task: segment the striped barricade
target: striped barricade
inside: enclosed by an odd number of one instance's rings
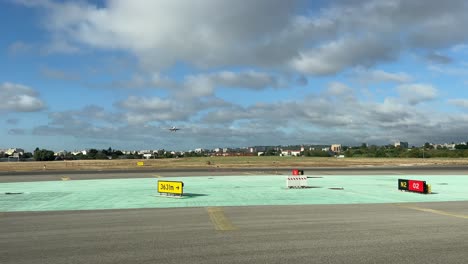
[[[291,176],[287,176],[286,181],[287,188],[304,188],[308,186],[307,180],[307,176],[301,175],[289,175]]]

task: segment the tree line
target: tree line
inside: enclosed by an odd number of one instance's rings
[[[342,153],[347,157],[359,157],[394,158],[463,158],[468,157],[468,149],[467,145],[461,144],[455,145],[455,149],[449,149],[446,147],[436,148],[428,143],[421,147],[404,148],[398,147],[394,147],[393,145],[381,146],[376,146],[346,147],[343,148],[344,152]]]
[[[81,152],[75,155],[69,152],[60,154],[55,156],[53,151],[45,149],[36,148],[32,157],[34,160],[39,161],[67,160],[95,160],[118,159],[142,159],[143,155],[136,152],[124,154],[122,151],[113,149],[110,147],[107,149],[98,150],[96,149],[89,149],[85,154],[81,153]],[[182,156],[180,155],[171,153],[163,149],[153,153],[153,158],[174,158]],[[205,155],[201,153],[190,152],[183,155],[186,157],[197,157]]]
[[[143,156],[137,153],[128,154],[124,154],[121,150],[114,150],[111,148],[99,150],[95,149],[91,149],[84,154],[80,152],[76,156],[68,152],[60,154],[56,156],[53,151],[45,149],[36,148],[32,156],[34,160],[39,161],[67,160],[86,160],[101,159],[99,160],[123,158],[128,159],[141,159]]]
[[[349,158],[355,157],[370,158],[464,158],[468,157],[468,144],[459,144],[455,145],[454,149],[449,149],[445,147],[435,149],[433,145],[427,143],[420,147],[402,148],[391,145],[379,146],[374,145],[368,146],[364,144],[357,147],[353,147],[343,146],[341,154]],[[108,149],[96,150],[98,149],[91,149],[84,154],[80,153],[76,155],[67,152],[56,156],[52,150],[42,149],[36,148],[33,153],[27,152],[20,157],[21,161],[31,159],[38,161],[69,160],[89,160],[98,159],[102,160],[109,159],[142,159],[143,155],[137,153],[125,154],[119,150],[115,150],[109,147]],[[306,157],[331,157],[337,154],[330,151],[324,151],[319,149],[315,150],[306,150],[300,154]],[[164,150],[160,150],[154,153],[154,158],[171,158],[180,157],[183,155],[175,154]],[[276,148],[270,148],[265,151],[264,156],[278,156],[281,152]],[[209,155],[206,153],[185,152],[183,157],[199,157]],[[3,153],[0,158],[6,158],[9,156]]]
[[[343,155],[346,157],[367,158],[464,158],[468,157],[468,141],[467,144],[455,144],[454,149],[450,149],[446,147],[434,148],[433,144],[427,143],[420,147],[403,148],[390,145],[379,146],[375,145],[368,146],[365,144],[353,147],[347,146],[342,147],[343,152],[337,153],[330,151],[323,151],[320,149],[304,150],[301,154],[301,156],[310,157],[332,157],[338,154]],[[276,156],[280,154],[280,152],[273,149],[268,149],[264,155],[267,156]]]

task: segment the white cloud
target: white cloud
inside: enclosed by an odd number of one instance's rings
[[[177,96],[183,98],[194,98],[199,97],[210,96],[214,95],[215,88],[215,84],[212,79],[208,76],[204,75],[191,75],[187,76],[182,87],[176,91]]]
[[[216,74],[210,76],[214,82],[219,84],[219,86],[238,88],[250,89],[259,90],[271,87],[275,88],[282,85],[277,78],[272,75],[260,72],[255,71],[235,72],[227,71],[223,71]]]
[[[289,83],[296,82],[290,78],[287,78],[268,73],[250,70],[244,71],[224,71],[187,75],[180,81],[173,80],[166,76],[156,73],[147,75],[141,74],[133,74],[129,80],[117,80],[103,86],[110,88],[156,88],[167,89],[173,96],[187,100],[191,98],[204,97],[210,97],[214,95],[219,88],[239,89],[252,90],[263,90],[269,88],[287,88]],[[306,78],[305,80],[300,80],[300,86],[307,82]]]
[[[304,74],[323,75],[335,74],[347,68],[355,66],[373,66],[379,62],[394,59],[396,55],[397,48],[395,44],[391,44],[382,39],[372,36],[367,37],[351,38],[345,38],[332,42],[326,44],[318,48],[309,50],[305,52],[300,53],[299,57],[293,59],[290,63],[291,67]]]
[[[368,118],[370,122],[378,122],[380,126],[387,127],[392,127],[400,124],[406,120],[413,120],[415,119],[410,117],[415,113],[411,111],[410,112],[408,107],[399,100],[394,98],[387,98],[381,103],[376,103],[368,105],[365,111]],[[374,111],[369,111],[371,105],[374,107]]]
[[[321,144],[339,141],[344,144],[359,144],[363,142],[383,144],[391,143],[397,135],[400,140],[408,141],[412,144],[421,144],[427,141],[450,141],[463,139],[466,135],[468,116],[458,115],[449,116],[425,105],[408,104],[400,98],[387,98],[382,102],[369,102],[356,99],[350,100],[347,96],[348,87],[339,83],[331,83],[327,90],[337,95],[332,97],[325,93],[312,93],[299,100],[267,103],[259,103],[245,107],[213,99],[182,104],[174,98],[167,99],[155,97],[132,97],[115,104],[117,112],[109,112],[97,106],[91,106],[75,111],[55,112],[50,114],[48,124],[37,127],[32,132],[37,135],[66,135],[83,139],[93,139],[98,141],[117,140],[140,143],[142,145],[155,141],[155,147],[168,146],[172,149],[195,145],[203,147],[218,146],[233,146],[266,144],[300,144],[316,142]],[[402,92],[412,92],[424,97],[431,89],[421,83],[404,88],[400,88]],[[184,128],[181,133],[168,137],[166,128],[174,124]]]
[[[169,89],[177,89],[180,85],[175,81],[166,76],[163,76],[159,73],[143,74],[145,73],[133,73],[130,78],[124,79],[116,79],[109,83],[105,84],[94,84],[91,86],[110,88],[136,89],[154,88]]]
[[[0,111],[13,112],[32,112],[39,111],[45,109],[45,104],[38,96],[37,92],[31,88],[24,85],[6,82],[0,85],[0,98],[2,98],[2,102],[0,105]]]
[[[468,108],[468,99],[451,99],[447,101],[449,102],[449,103],[456,106],[464,108]]]
[[[396,83],[405,83],[409,82],[413,79],[412,78],[409,74],[402,72],[393,73],[381,70],[367,70],[363,68],[357,68],[354,73],[359,80],[360,82],[369,83],[391,82]]]
[[[449,64],[453,62],[453,59],[447,56],[434,52],[430,52],[430,53],[426,55],[426,59],[430,62],[437,64]]]
[[[135,1],[115,0],[106,2],[105,7],[97,7],[91,4],[75,3],[70,2],[61,4],[55,3],[46,7],[49,11],[47,22],[49,30],[74,42],[81,43],[97,48],[130,50],[139,57],[144,64],[150,67],[166,67],[180,60],[186,61],[199,66],[218,65],[228,60],[237,62],[239,57],[247,58],[244,54],[246,45],[257,46],[258,37],[267,37],[288,21],[294,4],[278,0],[258,0],[248,5],[230,1],[205,0],[197,2],[188,1],[147,1],[139,0]]]
[[[170,100],[162,99],[158,97],[149,98],[143,97],[131,96],[117,105],[126,109],[137,111],[168,111],[174,108],[174,104]]]
[[[137,88],[161,88],[164,96],[156,97],[150,89],[138,96],[131,96],[114,104],[115,113],[94,107],[50,114],[51,123],[35,130],[40,134],[66,134],[96,138],[117,137],[131,140],[133,131],[139,140],[167,139],[141,131],[174,122],[190,128],[185,139],[174,133],[180,142],[190,142],[202,145],[218,144],[223,145],[261,141],[290,144],[290,138],[319,142],[341,139],[345,142],[361,142],[369,140],[384,142],[398,134],[402,140],[415,141],[435,133],[443,139],[458,133],[468,126],[456,123],[467,118],[458,115],[449,117],[430,108],[430,102],[439,96],[436,88],[428,84],[412,84],[413,76],[404,72],[377,70],[373,66],[399,59],[399,55],[426,54],[431,61],[449,62],[444,52],[455,46],[459,53],[467,39],[467,1],[425,1],[377,0],[326,2],[320,9],[311,10],[295,1],[270,0],[236,1],[211,0],[189,1],[145,1],[107,0],[96,4],[83,1],[38,1],[16,0],[26,6],[44,8],[42,25],[46,25],[50,42],[46,52],[76,53],[82,49],[101,50],[106,54],[118,49],[118,55],[140,65],[119,66],[118,79],[111,82],[109,87]],[[356,96],[357,89],[341,82],[332,82],[320,92],[292,101],[280,99],[258,98],[263,102],[246,107],[219,99],[220,88],[256,91],[293,87],[292,83],[300,76],[299,83],[306,84],[308,77],[312,84],[300,92],[316,89],[323,79],[307,76],[332,75],[343,72],[348,73],[365,82],[401,85],[395,89],[401,97],[371,103]],[[44,109],[44,104],[37,95],[17,89],[19,95],[15,97],[17,109]],[[437,72],[467,76],[465,68],[433,66],[429,69]],[[43,70],[44,75],[57,78],[70,78],[64,71],[51,69]],[[450,101],[456,105],[464,105],[465,101]],[[129,135],[115,135],[118,131],[129,132]],[[178,79],[168,79],[176,74]]]
[[[425,19],[418,25],[419,30],[415,32],[409,38],[409,42],[415,46],[419,47],[438,48],[448,47],[452,43],[462,43],[467,40],[467,34],[468,32],[465,25],[468,24],[468,19],[466,15],[467,5],[465,1],[450,1],[447,9],[442,5],[435,6],[439,10],[431,10],[432,12],[436,11],[437,19]],[[428,9],[423,0],[416,7]]]
[[[144,124],[150,122],[173,122],[186,121],[193,117],[197,116],[201,111],[212,108],[221,108],[229,105],[228,103],[216,98],[190,98],[187,100],[182,100],[179,98],[173,97],[164,99],[159,97],[143,97],[131,96],[124,100],[116,103],[115,106],[120,109],[125,111],[124,116],[126,120],[129,124]]]
[[[354,94],[354,90],[342,83],[338,82],[334,82],[330,83],[326,91],[327,96],[328,95],[337,96],[342,96],[346,95],[347,96],[352,95]]]
[[[176,92],[179,97],[194,97],[213,96],[217,88],[232,88],[254,90],[261,90],[269,88],[274,88],[287,87],[287,83],[288,81],[270,74],[254,71],[242,71],[240,72],[226,71],[205,74],[191,75],[187,76]]]
[[[245,2],[212,0],[192,1],[176,1],[172,0],[146,1],[109,0],[99,6],[82,2],[54,2],[45,0],[37,2],[21,0],[17,2],[29,7],[41,7],[47,10],[44,24],[51,33],[52,49],[61,52],[76,52],[79,47],[84,45],[92,48],[122,50],[136,56],[145,68],[154,71],[172,67],[177,61],[203,68],[217,68],[229,66],[277,68],[284,69],[286,64],[305,74],[320,75],[334,74],[351,67],[362,66],[368,67],[397,58],[402,52],[422,49],[429,52],[462,44],[467,40],[468,6],[464,0],[441,2],[437,0],[413,1],[388,0],[384,1],[359,1],[331,3],[325,4],[319,11],[305,10],[299,15],[294,11],[307,6],[301,5],[301,1],[259,0]]]
[[[431,85],[427,84],[409,84],[405,85],[401,85],[397,87],[397,91],[398,91],[402,99],[406,100],[409,104],[414,105],[418,104],[422,102],[433,100],[437,98],[437,89]]]

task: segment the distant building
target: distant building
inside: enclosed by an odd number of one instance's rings
[[[408,148],[409,144],[408,146],[408,142],[404,142],[398,141],[399,142],[395,142],[394,145],[396,147],[404,148]]]
[[[12,155],[16,153],[20,155],[23,155],[25,151],[23,150],[25,149],[17,148],[11,148],[7,150],[4,153],[11,156]]]
[[[341,144],[332,144],[330,148],[330,150],[336,153],[340,153],[342,151],[342,147]]]
[[[248,152],[251,153],[264,152],[268,149],[267,148],[266,146],[256,146],[252,147],[248,147]]]
[[[153,154],[155,152],[152,150],[142,150],[138,151],[138,154],[141,155],[149,154]]]
[[[301,152],[300,150],[282,150],[281,152],[281,156],[300,156]]]
[[[205,151],[203,148],[198,148],[193,151],[196,153],[201,153]]]
[[[70,153],[73,155],[75,155],[75,156],[80,154],[87,155],[88,151],[86,150],[76,151],[76,150]]]
[[[145,159],[149,159],[153,157],[154,157],[152,153],[144,153],[143,156]]]
[[[68,152],[64,150],[62,150],[60,151],[56,152],[55,151],[54,156],[64,156],[68,154]]]
[[[449,144],[450,143],[446,143],[442,144],[433,144],[434,149],[448,148],[446,149],[450,150],[455,150],[456,143],[455,145],[455,143]]]

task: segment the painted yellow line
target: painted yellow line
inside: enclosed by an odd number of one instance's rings
[[[415,206],[397,205],[400,207],[414,210],[436,214],[441,215],[453,217],[465,219],[468,219],[468,215],[459,214],[447,212],[439,210],[432,209],[419,207]]]
[[[224,213],[223,209],[220,207],[207,207],[206,209],[213,224],[215,228],[215,230],[222,231],[230,231],[237,230],[237,227],[234,226],[226,216]]]
[[[71,179],[68,177],[62,177],[62,179],[61,177],[62,181],[67,181]]]
[[[158,175],[154,175],[154,177],[158,178],[162,178],[164,176]]]

